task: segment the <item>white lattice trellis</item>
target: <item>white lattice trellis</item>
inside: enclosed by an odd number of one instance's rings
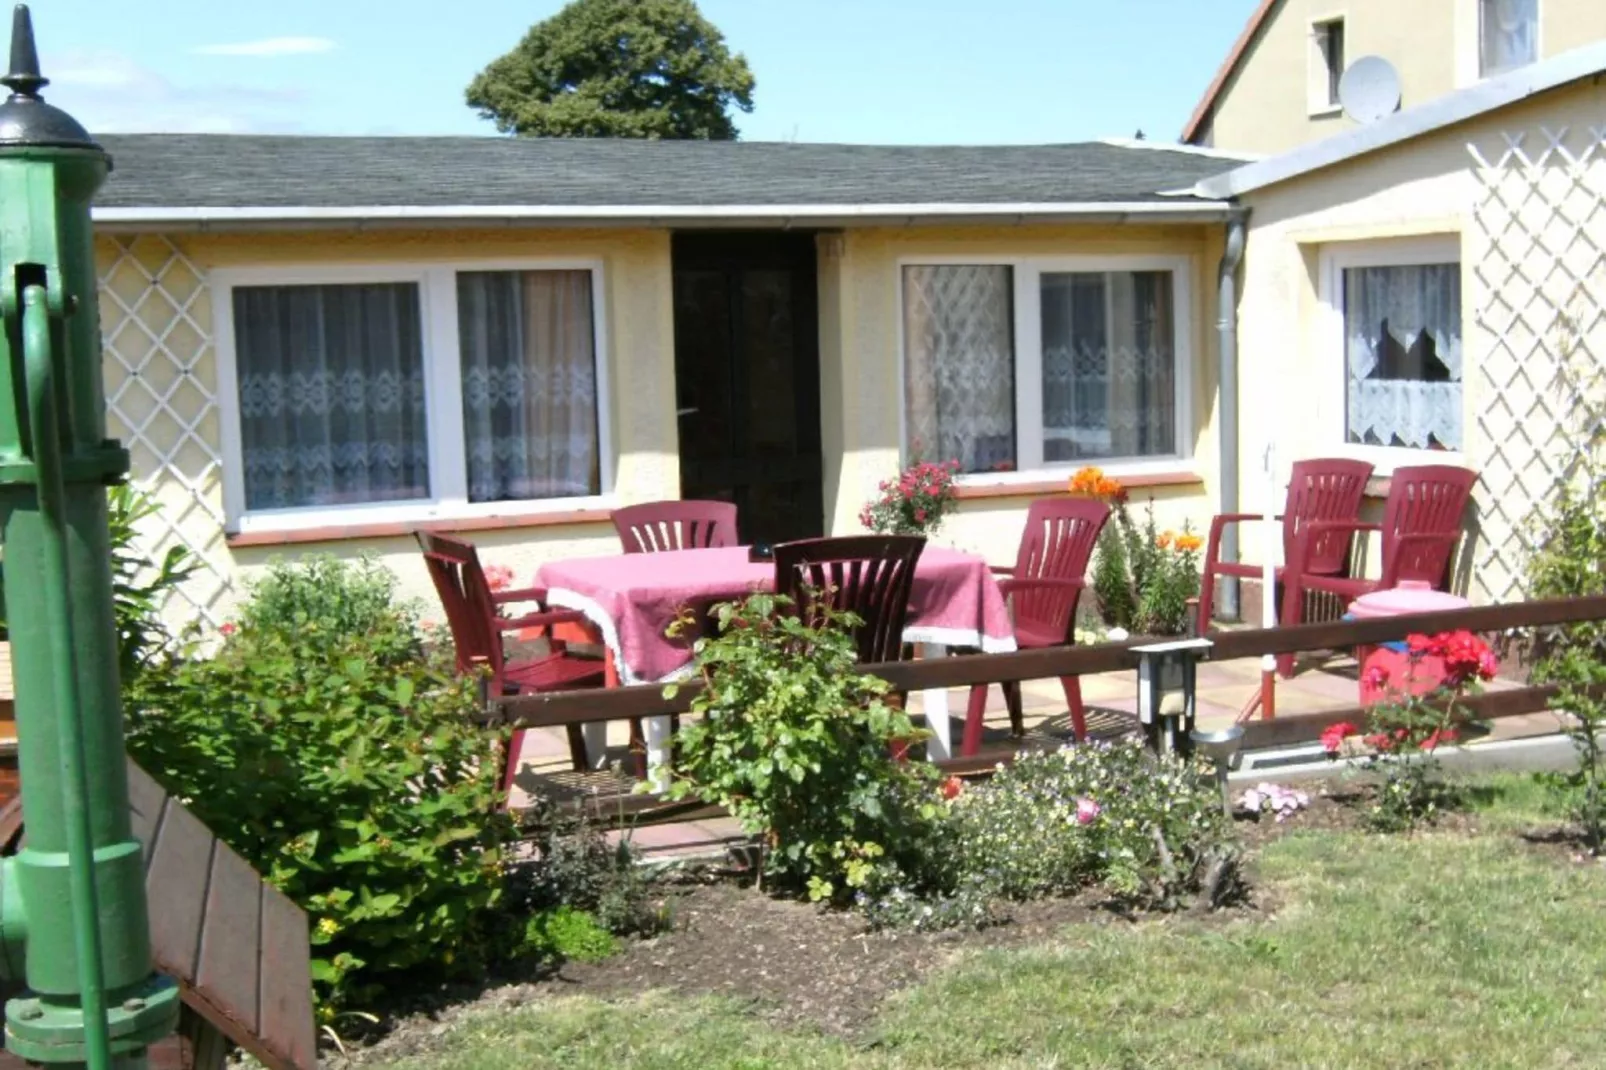
[[[1498,144],[1469,144],[1476,184],[1471,241],[1474,315],[1481,351],[1474,382],[1477,438],[1473,459],[1482,472],[1478,501],[1482,533],[1474,563],[1474,587],[1484,600],[1503,601],[1522,597],[1525,570],[1532,544],[1532,517],[1547,499],[1578,447],[1570,417],[1579,399],[1561,389],[1565,362],[1598,368],[1606,355],[1606,128],[1541,128],[1503,133]]]
[[[173,625],[195,620],[212,625],[220,623],[232,593],[233,577],[224,539],[215,360],[210,336],[211,316],[204,276],[173,242],[151,234],[101,240],[99,290],[109,431],[131,450],[133,484],[156,498],[161,510],[144,524],[140,533],[146,552],[158,557],[173,545],[184,545],[195,555],[199,568],[162,609]]]

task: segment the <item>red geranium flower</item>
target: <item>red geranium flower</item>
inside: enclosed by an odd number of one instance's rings
[[[944,799],[951,801],[959,796],[963,790],[963,783],[961,779],[955,776],[951,776],[942,781],[941,790]]]
[[[1358,734],[1360,729],[1351,722],[1342,721],[1326,727],[1321,735],[1321,742],[1325,751],[1331,756],[1336,756],[1341,749],[1343,739]]]

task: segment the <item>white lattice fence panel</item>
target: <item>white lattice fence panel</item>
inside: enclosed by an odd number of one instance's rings
[[[1472,271],[1475,356],[1472,381],[1475,422],[1469,452],[1482,477],[1477,497],[1482,533],[1474,556],[1473,591],[1483,601],[1521,599],[1533,533],[1532,521],[1581,445],[1573,417],[1580,402],[1602,403],[1601,397],[1580,398],[1562,386],[1565,364],[1589,370],[1606,360],[1606,128],[1537,127],[1499,134],[1499,140],[1469,143],[1476,181],[1472,231],[1466,236]],[[1591,375],[1592,395],[1601,381]]]
[[[184,545],[195,555],[199,568],[163,608],[164,615],[175,627],[193,621],[215,626],[222,621],[232,594],[233,574],[224,540],[219,421],[209,298],[203,275],[170,240],[153,234],[102,239],[98,246],[100,306],[109,431],[130,449],[132,484],[156,498],[161,510],[141,527],[144,550],[158,558],[172,545]]]

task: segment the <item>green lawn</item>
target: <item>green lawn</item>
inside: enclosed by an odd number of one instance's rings
[[[1606,871],[1521,845],[1510,830],[1533,823],[1547,807],[1546,795],[1511,780],[1484,807],[1479,834],[1433,833],[1409,838],[1299,831],[1265,848],[1258,865],[1260,885],[1277,904],[1271,915],[1223,926],[1177,922],[1069,928],[1053,947],[972,953],[889,1004],[872,1034],[856,1044],[774,1027],[740,1006],[653,993],[622,1005],[570,997],[536,1008],[468,1015],[456,1021],[435,1053],[364,1064],[389,1070],[697,1070],[779,1068],[1063,1068],[1578,1067],[1606,1067]]]

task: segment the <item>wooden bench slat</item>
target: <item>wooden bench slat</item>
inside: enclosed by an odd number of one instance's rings
[[[260,914],[263,883],[249,865],[227,846],[219,842],[214,849],[194,987],[211,1002],[227,1009],[231,1017],[252,1032],[258,1031],[258,998]]]
[[[283,1053],[294,1067],[314,1069],[317,1065],[317,1036],[310,986],[310,947],[307,915],[277,889],[265,885],[262,892],[261,927],[260,1034],[285,1048]]]
[[[153,839],[156,833],[167,794],[160,784],[133,762],[126,762],[130,800],[132,833],[144,848],[145,860],[148,868],[152,855]]]
[[[165,802],[149,857],[146,880],[147,896],[150,907],[151,944],[158,969],[177,978],[193,978],[195,974],[214,848],[217,842],[210,830],[171,797]]]

